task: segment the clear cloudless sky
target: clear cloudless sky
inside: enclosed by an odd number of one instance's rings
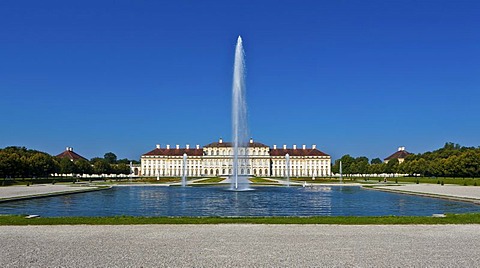
[[[385,158],[401,146],[414,153],[434,150],[449,142],[475,147],[480,145],[480,0],[332,1],[263,0],[251,1],[103,1],[1,0],[0,5],[0,147],[23,146],[56,155],[68,146],[89,159],[112,151],[120,158],[139,159],[140,155],[153,149],[156,144],[205,145],[221,137],[229,141],[231,136],[231,91],[235,43],[238,35],[243,37],[247,66],[247,97],[251,137],[268,145],[315,144],[335,159],[345,155]]]

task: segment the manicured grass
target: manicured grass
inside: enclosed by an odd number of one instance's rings
[[[181,181],[181,178],[177,177],[160,177],[158,181],[156,177],[147,177],[149,178],[145,178],[135,179],[134,182],[155,183],[176,183]]]
[[[472,186],[476,184],[480,187],[480,178],[451,178],[445,177],[447,178],[441,177],[399,177],[391,178],[387,178],[387,183],[393,183],[396,181],[399,183],[417,183],[424,184],[442,184],[440,183],[448,184]],[[373,183],[378,182],[379,178],[383,183],[383,178],[373,177],[369,177],[367,181],[363,178],[357,178],[355,182],[364,183],[368,182]]]
[[[128,216],[110,217],[70,217],[25,219],[24,216],[0,216],[0,225],[78,225],[82,224],[91,225],[126,225],[149,224],[330,224],[353,225],[381,225],[400,224],[404,225],[411,224],[480,224],[480,214],[449,214],[446,218],[406,216],[361,217],[281,217],[132,217]]]
[[[443,180],[444,184],[451,184],[462,185],[473,186],[476,182],[480,187],[480,179],[466,178],[437,178],[423,177],[417,178],[413,177],[400,177],[402,178],[397,178],[399,183],[401,182],[405,182],[416,183],[417,179],[418,179],[419,183],[421,183],[440,184]],[[389,181],[395,181],[395,178],[390,178]]]
[[[194,183],[207,183],[209,184],[218,183],[226,179],[224,178],[214,177],[216,178],[210,178],[196,182]]]
[[[294,177],[289,179],[291,180],[289,181],[301,182],[305,181],[309,183],[340,183],[340,182],[339,178],[321,177],[317,177],[313,179],[312,177]],[[342,181],[345,182],[345,179]],[[283,177],[282,179],[284,179]]]
[[[248,180],[252,183],[270,184],[278,184],[278,182],[267,179],[261,178],[251,178]]]

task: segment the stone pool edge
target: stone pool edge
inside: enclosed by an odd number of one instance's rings
[[[428,197],[447,200],[453,201],[457,201],[471,203],[478,205],[480,205],[480,199],[474,198],[455,196],[456,195],[439,194],[427,193],[418,191],[418,192],[406,190],[401,190],[386,188],[380,188],[386,186],[360,186],[363,188],[369,190],[373,190],[394,193],[412,195],[417,196]],[[397,186],[401,188],[401,185]]]
[[[36,194],[19,196],[3,198],[0,198],[0,203],[10,202],[15,201],[26,200],[33,199],[50,197],[66,195],[77,194],[95,191],[106,190],[110,189],[113,187],[111,186],[88,186],[92,188],[90,189],[84,189],[86,188],[78,189],[74,189],[65,191]],[[76,187],[71,187],[74,188]]]

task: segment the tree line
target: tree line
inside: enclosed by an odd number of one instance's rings
[[[480,147],[465,147],[452,143],[448,142],[441,148],[434,151],[416,154],[411,154],[406,157],[403,163],[399,163],[398,159],[393,159],[384,164],[378,157],[369,162],[368,158],[363,156],[355,158],[347,154],[336,160],[332,167],[332,172],[339,173],[340,165],[340,161],[342,161],[342,170],[343,174],[372,174],[395,173],[413,175],[441,177],[480,177]]]
[[[130,174],[130,169],[129,164],[131,160],[134,164],[139,161],[124,159],[117,160],[117,156],[111,152],[105,154],[103,158],[97,157],[93,158],[89,161],[85,159],[81,159],[73,161],[67,158],[59,158],[40,151],[19,147],[11,146],[0,150],[0,177],[7,178],[7,177],[16,178],[43,177],[47,177],[51,174]]]

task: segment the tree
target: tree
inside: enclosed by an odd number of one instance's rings
[[[59,163],[59,173],[62,174],[72,174],[77,172],[76,167],[74,163],[70,159],[66,158],[61,158],[58,163]]]
[[[93,168],[91,164],[87,161],[83,159],[81,159],[75,162],[76,168],[78,172],[78,173],[83,174],[93,174]]]
[[[111,166],[105,159],[101,159],[101,160],[95,162],[94,165],[94,173],[97,174],[110,174],[112,170]]]
[[[113,166],[113,172],[116,174],[123,174],[127,175],[130,174],[130,166],[124,163],[120,163],[122,164],[117,164]]]
[[[56,166],[55,168],[55,163],[51,156],[44,153],[36,152],[28,159],[29,164],[31,173],[33,173],[30,175],[36,176],[47,177],[51,174],[55,172]]]
[[[392,159],[387,162],[389,163],[386,163],[384,172],[387,173],[396,173],[398,168],[399,163],[398,159]]]
[[[370,163],[373,165],[374,164],[382,164],[383,163],[381,159],[379,158],[375,158],[373,159],[372,159]]]
[[[117,160],[117,156],[113,153],[111,152],[109,152],[104,155],[104,159],[108,162],[106,163],[112,164],[116,164]]]

